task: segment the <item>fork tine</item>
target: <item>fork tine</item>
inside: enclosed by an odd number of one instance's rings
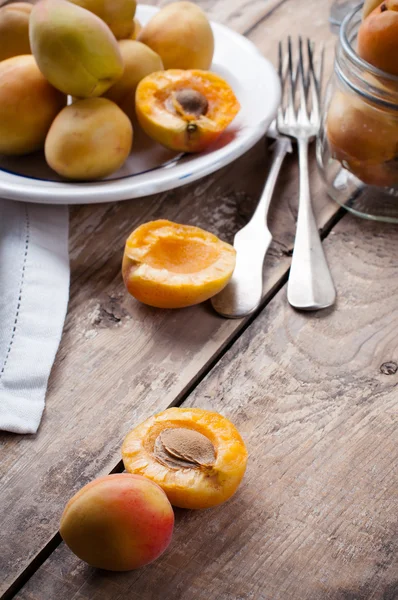
[[[292,44],[291,35],[288,38],[288,57],[287,76],[288,96],[286,112],[286,118],[290,120],[296,120],[295,103],[296,77],[293,68],[293,59]]]
[[[283,63],[283,52],[282,43],[283,42],[279,41],[278,46],[278,73],[280,81],[281,87],[281,102],[278,108],[276,122],[278,128],[282,126],[283,120],[283,108],[282,110],[284,96],[285,84],[284,72]]]
[[[303,120],[307,122],[309,121],[309,116],[307,108],[307,103],[306,82],[305,84],[306,79],[304,69],[303,48],[302,39],[300,35],[298,44],[299,48],[298,78],[299,82],[300,94],[300,100],[299,117]]]
[[[315,72],[314,59],[314,47],[308,39],[307,42],[308,55],[309,69],[309,74],[310,80],[312,84],[311,86],[312,109],[310,119],[311,123],[315,125],[319,124],[320,118],[320,107],[321,85],[321,81],[319,81]],[[321,53],[320,63],[318,71],[322,77],[323,65],[323,50],[322,48]]]

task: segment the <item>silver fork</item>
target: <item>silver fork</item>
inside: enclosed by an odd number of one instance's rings
[[[295,66],[293,62],[292,40],[288,37],[287,59],[284,60],[282,43],[279,44],[279,73],[281,78],[283,102],[278,112],[277,127],[280,133],[296,139],[298,144],[300,173],[299,207],[294,248],[288,284],[288,301],[295,308],[305,310],[315,310],[331,306],[335,302],[336,293],[323,249],[312,208],[309,182],[308,151],[309,142],[317,135],[321,124],[320,105],[321,86],[323,67],[323,50],[321,50],[318,73],[315,72],[314,57],[314,48],[309,39],[306,44],[308,66],[304,67],[303,40],[299,37],[298,48],[298,60]]]
[[[271,137],[274,141],[272,145],[272,162],[268,173],[267,180],[257,207],[250,221],[240,230],[236,234],[234,238],[234,247],[236,251],[236,266],[232,278],[226,287],[211,300],[214,309],[222,316],[228,318],[241,318],[250,314],[260,305],[263,295],[263,266],[265,257],[272,240],[272,235],[267,225],[268,212],[276,183],[282,164],[287,153],[292,151],[291,141],[289,137],[279,135],[276,130],[276,124],[274,120],[267,133],[267,137]]]

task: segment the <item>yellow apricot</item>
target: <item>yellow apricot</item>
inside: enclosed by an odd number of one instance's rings
[[[237,429],[228,419],[217,413],[195,408],[171,408],[148,419],[134,429],[126,436],[122,448],[122,456],[126,470],[131,473],[143,475],[158,484],[164,490],[172,505],[192,509],[204,509],[223,503],[235,493],[245,473],[248,454],[244,443]]]
[[[41,73],[32,55],[19,55],[0,62],[0,154],[13,155],[20,155],[36,151],[44,147],[45,139],[54,119],[66,104],[67,100],[66,96],[52,86]]]
[[[160,10],[148,23],[140,33],[139,40],[146,44],[159,54],[163,62],[165,69],[209,69],[212,62],[214,50],[214,36],[209,22],[204,12],[193,2],[182,1],[171,3]]]
[[[0,61],[4,60],[13,56],[30,54],[29,29],[29,18],[33,7],[31,4],[20,2],[7,5],[0,8]]]
[[[33,7],[30,19],[30,39],[33,53],[41,71],[52,85],[69,95],[83,98],[101,96],[123,73],[123,62],[116,39],[104,21],[91,12],[64,0],[42,0]]]
[[[131,35],[134,27],[133,20],[136,9],[136,0],[68,0],[71,2],[93,13],[102,19],[109,27],[117,39],[126,39]]]
[[[220,240],[212,234],[197,227],[178,224],[165,220],[159,220],[140,225],[128,238],[125,248],[122,267],[123,279],[128,292],[138,300],[148,305],[160,308],[180,308],[200,303],[220,292],[228,283],[235,267],[236,252],[232,246]]]
[[[119,46],[123,61],[124,67],[124,72],[122,77],[103,95],[114,102],[133,120],[135,116],[135,95],[137,86],[142,79],[153,72],[163,70],[163,65],[160,57],[147,46],[138,41],[130,40],[120,40]]]
[[[106,177],[121,167],[131,151],[133,132],[131,122],[116,104],[105,98],[91,98],[77,101],[63,109],[55,119],[47,136],[45,147],[46,159],[50,167],[63,177],[78,180],[91,180]]]

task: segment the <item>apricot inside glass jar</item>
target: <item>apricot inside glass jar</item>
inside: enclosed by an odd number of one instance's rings
[[[122,455],[125,467],[128,472],[143,475],[160,485],[174,506],[193,509],[203,509],[223,503],[235,493],[244,475],[247,461],[247,450],[239,433],[233,424],[220,414],[196,408],[171,408],[148,419],[129,433],[126,437],[122,447]]]
[[[317,142],[317,154],[318,162],[330,196],[340,204],[355,214],[368,218],[398,223],[398,76],[382,71],[359,56],[357,49],[358,32],[362,24],[362,7],[358,6],[345,20],[340,30],[339,44],[337,45],[334,72],[325,94],[324,112],[321,129]]]
[[[233,91],[226,81],[216,74],[209,71],[171,69],[154,73],[141,80],[136,93],[136,111],[139,122],[146,133],[155,140],[167,147],[177,151],[188,152],[199,152],[207,147],[218,138],[235,117],[241,107]]]

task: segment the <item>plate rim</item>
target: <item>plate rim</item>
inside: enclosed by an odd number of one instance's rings
[[[249,39],[225,25],[211,20],[211,25],[215,32],[219,30],[239,44],[245,46],[266,68],[274,82],[270,87],[273,91],[273,100],[268,114],[238,143],[230,143],[210,153],[212,160],[207,160],[208,154],[198,155],[195,159],[195,170],[181,174],[184,164],[176,165],[167,175],[170,164],[178,160],[178,156],[165,164],[143,172],[130,175],[119,179],[76,183],[41,180],[44,185],[31,187],[28,182],[39,181],[31,176],[14,173],[0,167],[0,195],[5,198],[18,201],[42,204],[73,205],[93,204],[134,199],[179,188],[198,180],[226,166],[244,154],[259,141],[266,132],[277,111],[281,96],[280,82],[275,69],[270,60],[262,55],[258,48]],[[149,173],[163,172],[161,180],[136,181],[138,177],[147,175]],[[136,7],[138,11],[144,10],[148,13],[154,14],[159,11],[159,7],[141,4]],[[8,182],[1,179],[2,172],[25,181]],[[129,189],[133,179],[135,184]],[[185,165],[185,171],[189,170]]]

